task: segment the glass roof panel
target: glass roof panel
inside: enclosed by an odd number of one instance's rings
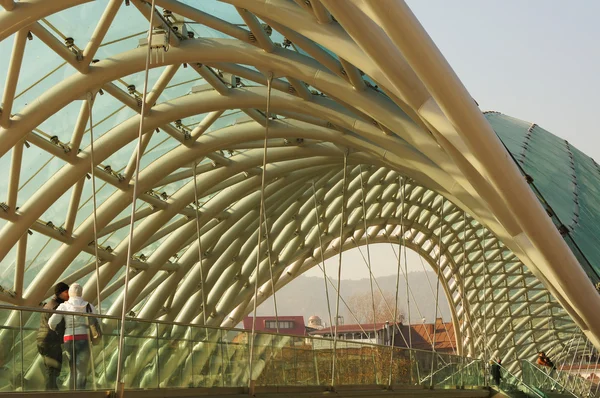
[[[92,2],[68,8],[58,13],[52,14],[45,18],[46,23],[51,27],[53,27],[60,31],[64,36],[73,38],[75,45],[82,50],[90,40],[95,29],[98,21],[103,13],[107,5],[103,2]]]
[[[43,183],[57,171],[60,163],[65,164],[62,161],[56,160],[54,156],[39,148],[31,144],[30,148],[24,147],[23,152],[21,171],[17,201],[17,206],[23,205],[27,199],[31,197]],[[53,165],[48,167],[51,163]]]
[[[571,235],[563,234],[567,243],[581,263],[583,268],[594,283],[600,282],[600,246],[597,239],[600,234],[600,195],[600,169],[595,166],[595,162],[576,148],[540,127],[498,113],[488,112],[486,117],[499,136],[528,175],[533,178],[533,184],[558,217],[554,222],[558,227],[563,223]],[[516,145],[520,142],[529,144]]]
[[[74,230],[88,217],[92,214],[93,210],[92,191],[92,186],[91,179],[86,178],[85,181],[75,223]],[[107,200],[108,197],[118,190],[115,187],[103,181],[96,177],[96,198],[98,207]]]
[[[25,289],[31,282],[37,274],[39,274],[43,267],[63,243],[47,237],[35,232],[29,237],[27,243],[27,258],[25,264],[24,285]]]
[[[57,136],[60,141],[64,143],[69,143],[71,139],[81,108],[82,101],[76,101],[70,103],[59,111],[43,122],[38,128],[40,130],[49,136]]]
[[[69,65],[59,56],[38,38],[34,36],[35,39],[26,41],[25,49],[13,106],[13,114],[17,113],[24,107],[35,100],[49,89],[61,81],[75,73],[75,69]]]

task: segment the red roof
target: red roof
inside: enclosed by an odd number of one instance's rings
[[[279,322],[292,322],[292,328],[279,328],[279,332],[280,334],[296,336],[306,336],[306,330],[303,316],[278,316]],[[255,329],[258,332],[277,333],[277,328],[267,328],[267,321],[276,321],[276,316],[256,316]],[[249,316],[244,318],[243,323],[243,328],[247,330],[252,330],[252,325],[253,317]]]
[[[438,351],[451,351],[456,348],[456,341],[454,327],[451,322],[444,323],[441,318],[437,318],[435,326],[435,349]],[[416,324],[411,326],[412,347],[416,349],[431,350],[434,332],[434,324]],[[408,342],[409,339],[409,332],[407,326],[402,326],[401,329],[402,334]],[[403,339],[400,337],[399,346],[406,346]]]

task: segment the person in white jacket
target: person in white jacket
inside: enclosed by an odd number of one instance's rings
[[[53,331],[64,318],[65,323],[64,344],[65,350],[70,359],[71,381],[71,385],[74,389],[79,390],[85,389],[90,358],[89,318],[84,316],[67,315],[56,313],[49,318],[48,325]],[[93,305],[82,299],[82,287],[77,283],[73,283],[69,289],[69,300],[57,306],[56,311],[83,313],[97,313]]]

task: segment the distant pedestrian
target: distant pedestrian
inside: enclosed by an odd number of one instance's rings
[[[555,365],[545,353],[546,352],[540,352],[539,351],[538,356],[536,363],[539,365],[550,368],[549,369],[549,373],[547,374],[551,375],[555,369]]]
[[[554,364],[547,355],[543,352],[539,352],[538,354],[537,363],[538,364],[542,366],[553,368],[555,368],[555,366]]]
[[[60,322],[51,330],[48,322],[52,314],[49,312],[44,312],[40,314],[40,325],[37,336],[37,345],[38,351],[42,357],[46,371],[45,375],[46,379],[46,390],[58,390],[58,383],[57,381],[62,369],[63,351],[62,347],[65,330],[65,324],[64,320]],[[54,311],[63,303],[69,299],[68,291],[69,287],[66,283],[60,282],[54,287],[54,296],[44,305],[43,309]]]
[[[49,325],[52,330],[64,319],[66,324],[64,338],[66,352],[70,359],[71,379],[71,386],[78,390],[86,389],[87,376],[90,359],[89,323],[87,317],[81,316],[57,314],[53,314],[49,320]],[[69,299],[57,308],[58,311],[82,313],[97,313],[93,305],[82,299],[82,287],[77,283],[73,283],[69,289]]]
[[[501,373],[501,360],[500,358],[496,358],[496,360],[492,360],[492,364],[490,372],[494,381],[495,385],[499,386],[501,381],[502,376]]]

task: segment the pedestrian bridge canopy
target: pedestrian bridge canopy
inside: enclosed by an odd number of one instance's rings
[[[600,246],[596,243],[600,221],[600,166],[578,149],[539,126],[498,113],[481,111],[404,1],[270,0],[125,0],[90,1],[0,0],[0,60],[2,107],[0,117],[0,165],[6,176],[0,180],[0,302],[21,307],[36,307],[50,296],[56,281],[84,283],[84,296],[110,318],[125,312],[129,318],[220,328],[233,328],[258,305],[306,271],[350,248],[375,243],[393,244],[415,250],[434,268],[449,303],[460,356],[485,359],[501,355],[508,369],[519,372],[521,359],[532,360],[538,351],[550,352],[558,360],[582,336],[581,350],[600,347],[600,301],[595,285],[600,282]],[[8,329],[28,322],[7,311],[1,323]]]

